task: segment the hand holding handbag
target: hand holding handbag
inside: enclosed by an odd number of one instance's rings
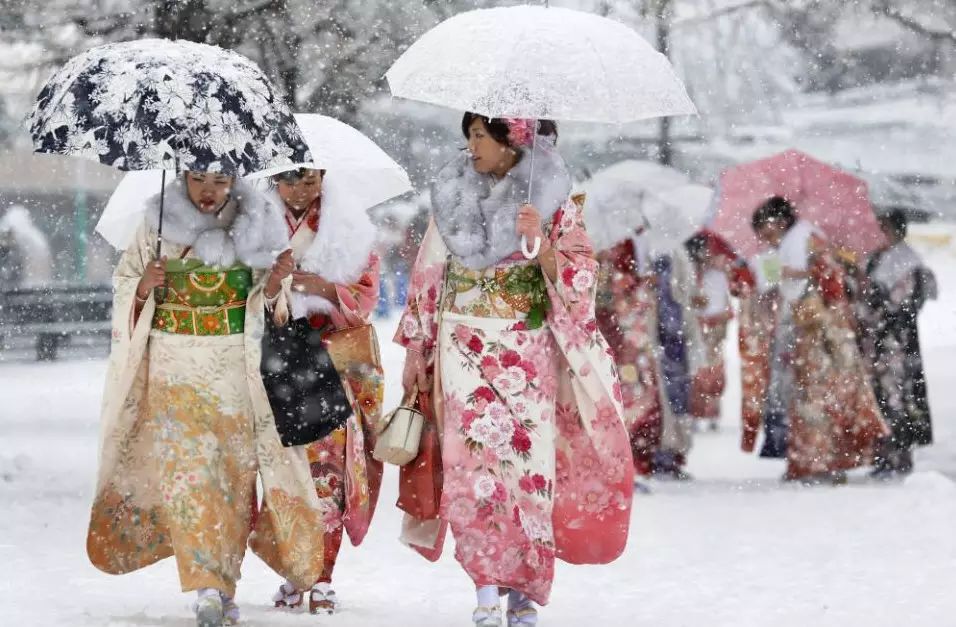
[[[402,466],[409,463],[418,456],[422,432],[425,420],[422,412],[417,408],[419,393],[416,385],[406,396],[400,406],[382,419],[377,429],[377,441],[372,455],[376,460]]]

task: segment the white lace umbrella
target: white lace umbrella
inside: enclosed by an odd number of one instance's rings
[[[249,178],[263,178],[286,170],[302,167],[326,170],[326,181],[334,181],[336,189],[349,192],[337,200],[350,203],[355,211],[363,211],[413,190],[405,170],[369,138],[354,128],[330,117],[314,114],[295,114],[295,121],[301,130],[312,156],[312,160],[279,166],[255,173]],[[95,229],[116,248],[125,249],[143,218],[148,196],[142,191],[154,189],[160,185],[160,172],[129,172],[115,189]]]
[[[397,60],[385,75],[393,96],[479,113],[487,116],[620,123],[656,117],[697,113],[695,108],[668,60],[632,29],[609,18],[570,9],[533,6],[514,6],[470,11],[452,17],[427,32]]]
[[[697,113],[695,108],[668,60],[632,29],[614,20],[576,10],[535,6],[517,6],[467,11],[444,21],[423,35],[385,73],[393,96],[435,104],[495,117],[622,123],[656,117]],[[523,243],[524,253],[529,258],[537,254]]]

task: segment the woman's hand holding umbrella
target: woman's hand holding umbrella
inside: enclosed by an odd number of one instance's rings
[[[531,258],[537,258],[543,270],[551,280],[555,280],[557,274],[556,261],[553,254],[553,250],[543,232],[541,216],[537,208],[530,204],[525,204],[519,207],[516,224],[516,232],[529,242],[535,242],[535,253]]]
[[[138,301],[145,302],[153,289],[164,286],[166,278],[166,269],[167,259],[165,256],[160,259],[149,263],[146,267],[144,273],[139,282],[136,292],[136,297]]]

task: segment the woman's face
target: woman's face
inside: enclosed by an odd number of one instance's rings
[[[469,126],[468,149],[471,154],[475,171],[482,174],[494,173],[499,174],[505,173],[514,165],[516,156],[514,150],[508,146],[497,141],[489,134],[482,119],[476,117]]]
[[[294,180],[279,179],[277,186],[279,195],[287,207],[298,212],[304,211],[321,195],[322,178],[320,170],[306,169],[302,177]]]
[[[190,171],[185,174],[188,197],[201,213],[208,214],[217,212],[222,208],[228,199],[233,183],[233,177],[224,174],[195,172]]]
[[[757,231],[758,239],[771,247],[778,248],[787,230],[785,224],[781,221],[777,220],[773,220],[761,226]]]

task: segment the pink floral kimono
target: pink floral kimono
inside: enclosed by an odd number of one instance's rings
[[[373,248],[377,238],[374,228],[364,211],[352,211],[350,206],[342,197],[349,191],[338,189],[333,174],[328,174],[323,182],[323,195],[299,220],[287,211],[286,218],[293,255],[299,268],[319,275],[335,284],[338,299],[335,305],[321,296],[287,292],[292,317],[309,317],[312,327],[330,331],[367,325],[376,305],[379,291],[379,259]],[[362,542],[369,528],[378,498],[383,466],[371,456],[374,445],[372,435],[380,418],[384,389],[382,369],[364,365],[339,374],[348,387],[346,391],[352,402],[353,413],[344,426],[323,439],[306,447],[312,475],[322,514],[325,534],[324,568],[318,582],[330,582],[345,530],[356,547]],[[277,194],[272,197],[274,203],[284,206]]]
[[[434,524],[406,519],[404,538],[411,546],[438,556],[446,527],[450,526],[456,542],[456,558],[477,586],[494,585],[517,590],[541,605],[549,601],[555,557],[574,564],[603,564],[614,560],[623,552],[628,534],[633,486],[633,468],[628,435],[622,420],[621,389],[608,346],[596,327],[594,304],[598,268],[582,220],[582,197],[567,201],[555,214],[547,231],[557,259],[558,280],[551,283],[536,262],[529,263],[519,253],[481,270],[471,270],[452,258],[435,222],[429,226],[413,272],[408,304],[395,339],[402,346],[423,353],[429,363],[441,439],[444,482],[439,521]]]

